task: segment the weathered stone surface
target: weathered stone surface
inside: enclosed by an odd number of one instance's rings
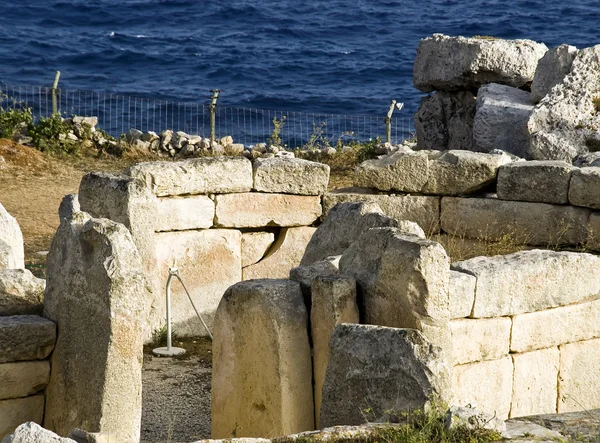
[[[48,383],[50,372],[50,367],[48,361],[28,361],[22,362],[4,363],[0,364],[0,400],[29,396],[43,390]]]
[[[547,50],[547,46],[528,40],[505,40],[493,38],[479,38],[451,37],[439,33],[421,40],[418,47],[413,69],[413,81],[416,88],[428,93],[436,89],[443,90],[461,90],[479,87],[487,83],[498,83],[516,87],[520,87],[532,81],[539,60]]]
[[[450,394],[450,369],[441,349],[430,344],[420,332],[413,329],[399,329],[368,325],[342,324],[335,327],[330,343],[330,358],[324,382],[320,419],[320,426],[324,427],[345,424],[355,425],[367,422],[386,421],[386,410],[398,413],[415,409],[423,409],[434,395],[444,399]]]
[[[589,216],[588,223],[588,234],[586,242],[586,247],[593,251],[600,251],[600,212],[594,212]]]
[[[241,232],[233,230],[209,229],[211,230],[164,233],[156,234],[156,250],[157,268],[160,279],[160,289],[153,294],[154,315],[150,318],[152,328],[160,328],[166,322],[166,312],[164,304],[164,296],[170,268],[175,263],[196,307],[209,327],[212,328],[214,314],[226,289],[242,279],[241,254]],[[184,289],[179,282],[173,280],[171,288],[171,312],[174,331],[183,336],[207,335],[201,322],[192,308]]]
[[[24,250],[22,233],[16,219],[9,214],[0,203],[0,263],[4,269],[24,269]]]
[[[156,218],[157,224],[154,229],[157,231],[172,231],[196,229],[212,228],[215,211],[215,205],[212,199],[204,195],[195,195],[187,197],[174,197],[158,198],[156,207],[157,211]]]
[[[51,359],[52,371],[49,385],[46,390],[46,409],[44,424],[47,428],[64,435],[76,427],[94,432],[103,431],[116,433],[120,442],[138,442],[140,437],[141,403],[141,377],[143,334],[142,325],[147,317],[146,302],[150,295],[139,254],[128,230],[122,225],[106,219],[91,219],[86,213],[75,213],[71,220],[63,219],[53,241],[48,257],[47,282],[44,304],[45,315],[56,323],[60,333]]]
[[[324,221],[319,227],[310,241],[302,258],[301,264],[305,266],[322,260],[329,256],[342,254],[361,234],[374,227],[395,227],[399,224],[396,220],[385,215],[376,203],[357,202],[353,203],[339,203],[329,211]]]
[[[323,207],[324,215],[327,216],[329,212],[336,204],[344,202],[372,202],[378,204],[385,215],[397,220],[406,220],[416,222],[428,234],[434,234],[439,232],[440,226],[439,216],[440,212],[440,197],[430,196],[396,195],[375,195],[363,193],[345,193],[332,192],[325,195],[323,199]]]
[[[212,408],[212,438],[270,436],[274,437],[314,429],[314,420],[311,353],[308,338],[308,318],[299,284],[288,280],[253,280],[239,283],[229,288],[223,297],[216,314],[213,347]]]
[[[80,443],[68,438],[63,438],[54,433],[43,428],[34,422],[27,422],[17,427],[14,433],[2,440],[2,443]]]
[[[523,352],[538,349],[548,348],[562,344],[587,340],[600,337],[600,299],[588,302],[514,316],[511,343],[511,352]],[[548,325],[560,325],[560,327],[548,327]]]
[[[503,166],[498,170],[497,192],[498,198],[505,200],[537,202],[555,204],[567,204],[569,200],[569,185],[572,174],[578,170],[569,163],[561,161],[528,161],[524,162],[514,162]]]
[[[494,83],[481,86],[477,94],[477,106],[473,124],[473,134],[475,150],[485,152],[489,152],[495,149],[500,149],[521,157],[527,157],[527,149],[528,143],[526,127],[528,119],[534,107],[529,93],[520,89],[509,86]]]
[[[473,308],[475,297],[475,291],[476,279],[474,276],[461,272],[451,270],[449,277],[449,291],[450,319],[469,317]]]
[[[528,421],[521,421],[521,419],[512,419],[505,422],[506,430],[503,434],[503,437],[510,439],[510,441],[514,441],[524,443],[550,443],[562,440],[564,436],[558,432]]]
[[[511,404],[513,379],[513,364],[510,355],[497,360],[485,361],[454,366],[454,381],[452,385],[454,393],[454,403],[460,405],[477,404],[477,408],[498,418],[504,420],[508,418]]]
[[[514,368],[513,395],[510,416],[517,417],[529,415],[555,413],[557,404],[558,374],[560,354],[557,347],[548,349],[512,355]]]
[[[321,201],[319,196],[305,196],[282,194],[241,193],[237,194],[216,195],[215,199],[216,207],[215,226],[221,227],[244,228],[275,226],[289,227],[294,226],[305,226],[310,225],[320,217],[322,213]]]
[[[487,360],[494,360],[509,354],[512,320],[507,317],[500,317],[489,319],[458,319],[450,321],[450,327],[452,334],[452,346],[453,350],[454,364],[461,364]]]
[[[104,432],[95,433],[89,432],[79,429],[74,429],[69,433],[68,438],[72,439],[77,443],[112,443],[116,440],[116,436],[112,434]]]
[[[465,427],[468,429],[486,429],[495,431],[502,434],[506,431],[506,426],[505,422],[490,414],[478,410],[474,407],[470,405],[465,406],[451,406],[446,413],[445,424],[445,429],[452,429],[461,426]]]
[[[211,157],[197,158],[175,162],[165,162],[167,161],[140,163],[133,166],[126,172],[130,176],[141,180],[158,196],[189,194],[229,193],[249,192],[252,187],[252,164],[247,158],[240,157]]]
[[[253,189],[260,192],[281,193],[304,195],[323,195],[327,190],[330,169],[329,166],[324,164],[295,158],[287,158],[276,157],[267,159],[259,158],[253,161],[253,174],[254,182]]]
[[[241,247],[241,260],[242,268],[256,263],[262,259],[273,244],[275,240],[275,233],[271,232],[262,231],[260,232],[248,232],[242,234]]]
[[[468,260],[454,263],[451,268],[474,275],[477,279],[473,317],[497,317],[539,311],[546,309],[585,301],[600,294],[600,282],[594,275],[600,265],[600,258],[592,254],[543,250],[529,250],[501,256],[485,257],[478,257]]]
[[[531,86],[531,97],[534,103],[538,103],[550,92],[553,87],[562,82],[566,75],[571,71],[572,65],[578,51],[576,47],[565,44],[549,49],[539,61]]]
[[[21,398],[4,400],[0,401],[0,438],[4,442],[4,437],[12,433],[25,422],[30,422],[41,423],[44,415],[44,395],[40,394],[32,396]],[[6,440],[10,443],[30,443],[32,440],[16,439]],[[45,443],[45,441],[40,442]]]
[[[600,390],[600,339],[595,339],[560,346],[560,363],[558,387],[558,413],[595,409],[600,407],[600,398],[598,394]]]
[[[600,128],[594,99],[597,95],[597,74],[600,69],[600,45],[579,50],[574,60],[569,74],[546,95],[533,110],[527,125],[529,140],[529,154],[530,158],[541,160],[545,159],[571,161],[579,154],[598,149],[589,149],[588,145],[593,146],[597,141],[594,136]]]
[[[596,209],[600,209],[600,167],[586,167],[579,169],[574,169],[572,175],[568,195],[568,199],[571,204]]]
[[[266,256],[256,264],[245,267],[242,271],[242,279],[245,280],[265,278],[288,278],[290,273],[291,269],[300,265],[303,256],[307,247],[318,228],[306,227],[296,227],[294,228],[284,228],[280,231],[279,235]]]
[[[80,206],[78,196],[78,194],[69,194],[64,196],[59,206],[58,215],[59,213],[59,219],[67,218],[71,218],[74,213],[80,211]]]
[[[423,239],[427,238],[424,231],[417,223],[411,221],[405,220],[399,220],[398,223],[397,229],[401,232],[405,234],[409,234],[414,235]]]
[[[361,187],[378,189],[383,191],[420,192],[428,179],[428,158],[427,153],[421,152],[397,152],[397,153],[378,159],[364,161],[355,168],[354,186]]]
[[[441,225],[444,232],[460,237],[476,238],[488,241],[496,241],[509,238],[516,243],[535,245],[549,245],[553,246],[568,245],[577,245],[586,241],[588,219],[591,212],[589,209],[540,203],[528,202],[505,201],[493,198],[463,198],[443,197],[441,205]]]
[[[437,91],[432,95],[423,97],[418,110],[414,118],[415,127],[417,138],[418,149],[449,150],[473,150],[473,121],[475,116],[476,104],[474,94],[470,91],[463,91],[451,92]]]
[[[43,298],[45,286],[45,280],[35,277],[29,270],[23,269],[6,269],[0,271],[0,316],[25,315],[41,315],[43,310]]]
[[[337,325],[343,323],[359,323],[359,312],[356,299],[356,282],[352,277],[333,275],[335,276],[317,277],[313,280],[311,288],[312,297],[311,318],[311,334],[313,345],[313,362],[314,394],[316,421],[316,427],[320,429],[320,414],[323,384],[325,379],[325,375],[329,360],[329,344],[332,333]]]
[[[20,315],[18,316],[0,316],[0,363],[43,359],[47,357],[53,349],[56,339],[56,325],[51,321],[41,317],[33,315]]]
[[[300,283],[304,293],[307,289],[309,292],[313,280],[318,277],[332,276],[339,273],[339,262],[341,258],[341,255],[327,257],[324,259],[305,266],[299,266],[291,269],[289,279]]]

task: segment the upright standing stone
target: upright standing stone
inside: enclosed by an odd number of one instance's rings
[[[58,210],[59,218],[61,220],[64,218],[71,218],[75,212],[80,212],[80,206],[78,196],[78,194],[69,194],[63,197]]]
[[[311,357],[307,331],[308,319],[299,284],[288,280],[253,280],[238,283],[228,289],[221,301],[215,317],[211,416],[212,420],[212,438],[251,437],[274,437],[314,429],[314,417]]]
[[[24,269],[24,249],[22,233],[16,219],[9,214],[0,203],[0,269]]]
[[[44,304],[46,316],[56,322],[60,331],[51,362],[53,371],[46,392],[46,410],[44,426],[65,436],[75,427],[94,432],[113,432],[121,442],[139,442],[141,417],[142,324],[146,317],[145,306],[148,290],[139,254],[128,231],[123,225],[104,219],[91,219],[86,213],[76,213],[71,220],[63,219],[53,241],[48,258],[47,283]]]

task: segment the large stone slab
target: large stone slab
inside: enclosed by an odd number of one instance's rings
[[[212,427],[211,432],[212,438],[279,436],[314,429],[314,419],[311,353],[308,338],[308,318],[299,284],[288,280],[253,280],[239,283],[229,288],[220,303],[215,320],[213,356],[212,401],[211,407]]]
[[[320,427],[326,427],[336,425],[353,425],[368,422],[386,421],[386,414],[424,408],[435,395],[444,400],[450,393],[450,368],[441,349],[430,344],[420,332],[413,329],[400,329],[369,325],[341,324],[336,327],[330,340],[330,359],[327,369],[323,389],[320,419]]]
[[[305,196],[284,194],[252,193],[216,195],[215,199],[216,207],[215,226],[231,228],[249,228],[273,226],[289,227],[310,225],[318,219],[322,213],[321,200],[319,196]]]
[[[600,167],[587,167],[579,169],[574,169],[571,178],[568,194],[568,200],[573,205],[587,207],[595,209],[600,209]]]
[[[48,383],[50,374],[50,366],[48,361],[27,361],[23,362],[4,363],[0,364],[0,400],[23,397],[31,395],[43,390]]]
[[[363,233],[373,227],[398,227],[398,221],[385,215],[376,203],[358,202],[339,203],[329,211],[324,221],[319,227],[310,241],[302,258],[301,265],[306,266],[324,259],[329,256],[340,255]]]
[[[567,204],[569,200],[569,188],[572,174],[579,170],[568,163],[561,161],[527,161],[523,162],[514,162],[503,166],[498,170],[497,192],[498,198],[505,200],[537,202],[555,204]]]
[[[252,175],[252,163],[243,156],[237,157],[207,157],[171,162],[164,161],[140,163],[129,168],[127,174],[134,178],[139,179],[157,196],[179,195],[186,194],[230,193],[247,192],[251,190],[253,184]]]
[[[475,298],[475,291],[476,279],[474,276],[461,272],[451,270],[449,278],[449,288],[450,318],[454,319],[459,318],[469,317],[472,311]]]
[[[531,97],[534,103],[538,103],[551,91],[554,86],[561,83],[567,74],[571,71],[572,65],[578,51],[576,47],[565,44],[563,44],[556,47],[549,49],[539,61],[535,73],[531,86]]]
[[[56,339],[56,325],[51,321],[42,317],[31,315],[21,315],[17,316],[0,316],[0,363],[30,360],[37,360],[46,358],[53,349]]]
[[[330,167],[322,163],[313,162],[305,160],[293,158],[274,157],[272,158],[259,158],[253,161],[253,176],[254,180],[253,189],[259,192],[280,193],[304,195],[321,195],[326,192],[329,180]]]
[[[378,159],[364,161],[355,168],[354,185],[358,187],[371,188],[377,189],[383,191],[420,192],[428,179],[428,158],[427,153],[423,152],[400,152]]]
[[[3,400],[0,401],[0,439],[14,432],[21,424],[31,421],[37,423],[41,423],[44,415],[44,394],[36,395],[22,398]]]
[[[215,211],[215,205],[212,199],[205,195],[196,195],[187,197],[165,197],[157,199],[156,231],[174,231],[194,229],[203,229],[212,227]]]
[[[600,293],[600,281],[595,277],[595,273],[600,266],[600,258],[591,254],[542,250],[529,250],[501,256],[485,257],[478,257],[468,260],[454,263],[451,268],[473,275],[477,278],[475,300],[472,316],[476,318],[506,316],[538,311],[581,302],[597,297]]]
[[[485,152],[489,152],[495,149],[500,149],[520,157],[527,157],[527,149],[528,143],[526,127],[528,119],[534,107],[529,93],[520,89],[509,86],[494,83],[481,86],[477,94],[477,106],[473,124],[473,134],[475,150]]]
[[[146,302],[150,295],[140,256],[129,232],[123,225],[106,219],[93,219],[84,213],[75,213],[72,219],[63,219],[54,239],[48,256],[47,283],[44,304],[45,315],[56,323],[60,333],[51,359],[52,371],[49,385],[46,390],[46,411],[43,426],[65,436],[75,427],[94,432],[112,432],[122,442],[138,442],[140,437],[141,405],[141,379],[143,332],[142,327],[147,318]]]
[[[7,212],[5,208],[0,203],[0,269],[24,269],[24,247],[22,234],[17,220]]]
[[[557,406],[558,375],[560,355],[558,348],[553,348],[519,354],[513,354],[514,372],[513,393],[510,417],[519,417],[531,415],[555,413]]]
[[[23,269],[0,270],[0,316],[19,315],[41,315],[43,310],[43,298],[45,286],[45,280],[35,277],[29,270]]]
[[[317,229],[312,227],[297,227],[293,228],[282,228],[276,240],[271,247],[267,255],[255,264],[243,268],[242,273],[242,279],[245,280],[265,278],[288,278],[292,268],[296,267],[300,264],[305,251]]]
[[[600,390],[600,339],[595,339],[560,346],[560,363],[558,385],[558,397],[557,412],[562,413],[583,410],[587,411],[600,408],[600,398],[598,394]]]
[[[356,282],[352,277],[333,275],[335,276],[317,277],[313,280],[311,287],[312,298],[311,317],[311,335],[313,346],[313,364],[314,392],[316,427],[320,429],[320,414],[323,384],[329,360],[329,344],[332,333],[337,325],[343,323],[359,323],[359,312],[356,299]]]
[[[496,241],[509,239],[518,244],[561,246],[562,245],[579,245],[587,240],[587,223],[591,211],[584,208],[528,202],[505,201],[493,198],[463,198],[443,197],[441,205],[441,226],[444,231],[455,236],[481,239],[487,241]]]
[[[63,438],[48,430],[43,428],[34,422],[30,421],[25,423],[24,423],[17,427],[14,433],[7,437],[8,440],[2,440],[2,443],[82,443],[69,438]],[[99,443],[105,443],[103,442],[96,442]],[[85,442],[89,443],[93,442]]]
[[[461,90],[477,88],[487,83],[498,83],[516,87],[520,87],[532,81],[539,60],[547,50],[546,46],[530,40],[504,40],[495,38],[477,37],[470,38],[460,37],[451,37],[441,34],[435,34],[420,41],[413,68],[413,81],[416,88],[425,92],[436,90]]]
[[[258,232],[248,232],[242,234],[241,251],[241,260],[242,268],[256,263],[262,259],[273,244],[275,240],[275,232],[260,231]]]
[[[242,279],[241,255],[241,244],[242,234],[236,230],[211,229],[209,230],[163,233],[156,234],[156,247],[157,273],[160,279],[160,289],[153,292],[153,300],[154,310],[150,320],[153,329],[161,328],[166,322],[166,313],[164,301],[166,286],[169,275],[169,268],[175,263],[195,305],[208,327],[212,328],[214,315],[221,299],[227,288]],[[177,334],[184,336],[208,335],[193,309],[182,285],[175,278],[171,287],[171,311],[173,327]]]
[[[489,319],[455,319],[450,322],[450,327],[452,334],[452,344],[454,364],[462,364],[486,360],[495,360],[509,354],[512,320],[507,317],[500,317]]]
[[[513,390],[513,364],[510,355],[497,360],[485,361],[455,366],[453,382],[454,404],[463,405],[477,405],[477,408],[502,420],[506,420],[509,416]]]

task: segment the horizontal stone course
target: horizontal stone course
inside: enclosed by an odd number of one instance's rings
[[[50,363],[46,360],[32,361],[5,363],[0,364],[0,400],[23,397],[31,395],[43,390],[49,381],[50,373]]]
[[[41,317],[33,315],[20,315],[18,316],[12,316],[0,317],[0,363],[30,360],[37,360],[46,358],[54,348],[56,337],[56,325],[51,321]]]
[[[560,354],[560,360],[558,390],[558,413],[586,410],[587,411],[600,408],[600,373],[600,339],[576,342],[559,346]]]
[[[569,201],[572,205],[587,207],[595,209],[600,209],[600,167],[585,167],[583,168],[574,170],[572,176],[570,184],[568,197]]]
[[[537,202],[556,204],[567,204],[569,200],[569,185],[572,173],[578,169],[568,163],[561,161],[528,161],[524,162],[514,162],[500,167],[498,173],[497,190],[498,198],[505,200]]]
[[[273,158],[259,158],[253,161],[253,189],[260,192],[296,194],[299,195],[323,195],[327,190],[330,169],[328,165],[321,163],[308,161],[303,159],[275,157]]]
[[[26,422],[32,421],[39,424],[42,422],[44,411],[44,394],[37,395],[21,398],[0,400],[0,441],[7,435],[12,433],[17,427]]]
[[[510,342],[511,328],[511,319],[507,317],[498,317],[500,318],[482,319],[458,319],[450,321],[450,327],[452,334],[452,353],[454,360],[454,364],[462,364],[486,360],[494,360],[502,357],[508,355]]]
[[[558,375],[560,355],[558,348],[553,348],[512,355],[514,366],[514,374],[513,393],[510,417],[518,417],[542,414],[556,413]]]
[[[472,311],[475,298],[475,293],[476,277],[462,272],[451,270],[449,277],[449,294],[450,318],[454,319],[459,318],[469,317]]]
[[[35,277],[29,270],[23,269],[0,269],[0,316],[23,315],[41,315],[43,310],[43,301],[45,284],[45,280]]]
[[[212,199],[205,195],[195,195],[187,197],[173,197],[159,198],[157,201],[157,210],[155,231],[159,232],[164,231],[173,231],[210,228],[213,224],[215,211],[215,205]]]

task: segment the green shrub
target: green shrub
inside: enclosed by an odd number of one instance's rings
[[[32,138],[34,144],[40,151],[55,154],[66,154],[70,155],[79,153],[81,149],[81,143],[78,141],[70,140],[68,136],[72,129],[71,125],[63,120],[59,114],[54,114],[47,118],[40,117],[39,121],[35,124],[29,124],[29,134]]]
[[[27,108],[20,109],[12,108],[7,110],[0,108],[0,138],[11,138],[18,132],[21,127],[28,127],[32,124],[33,120],[31,109]]]

